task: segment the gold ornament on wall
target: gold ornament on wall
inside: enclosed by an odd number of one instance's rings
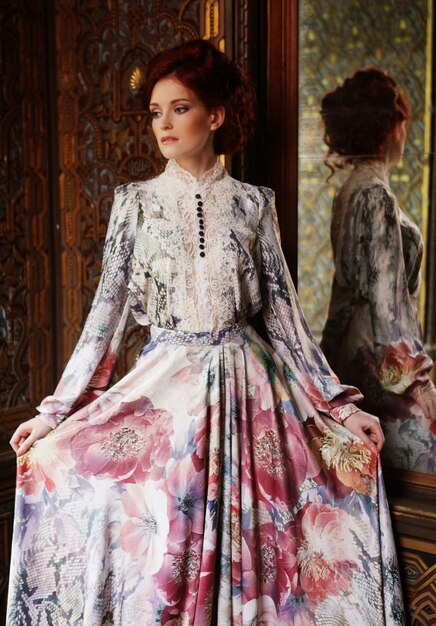
[[[143,69],[138,65],[133,68],[130,74],[128,82],[130,92],[134,95],[138,95],[137,94],[145,82],[145,73]]]

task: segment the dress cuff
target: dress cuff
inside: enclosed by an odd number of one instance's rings
[[[64,418],[63,416],[59,416],[54,414],[47,414],[41,413],[37,415],[36,414],[36,418],[53,429],[55,429]]]
[[[423,383],[421,383],[416,384],[410,391],[409,394],[415,401],[423,394],[430,390],[435,389],[435,387],[434,383],[430,380],[427,381]]]
[[[332,418],[339,423],[343,423],[345,420],[347,418],[353,414],[362,410],[352,403],[348,403],[343,405],[330,409],[329,413]]]

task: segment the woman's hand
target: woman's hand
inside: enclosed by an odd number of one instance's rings
[[[351,432],[359,437],[366,446],[379,452],[382,450],[385,440],[380,424],[379,420],[377,417],[360,410],[346,418],[342,424]]]
[[[433,387],[422,393],[416,398],[416,402],[419,406],[423,413],[425,418],[429,420],[436,420],[436,388]]]
[[[19,425],[12,437],[10,441],[10,445],[18,456],[20,456],[26,452],[36,441],[49,433],[52,429],[42,421],[35,417]]]

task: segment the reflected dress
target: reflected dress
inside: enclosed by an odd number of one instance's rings
[[[38,407],[41,419],[55,429],[18,460],[18,483],[7,625],[101,626],[220,625],[401,625],[404,621],[397,566],[386,500],[377,458],[341,425],[361,396],[357,389],[339,384],[309,332],[298,305],[281,249],[272,192],[233,180],[219,162],[198,181],[172,160],[157,179],[117,187],[105,244],[101,280],[81,337],[55,392]],[[133,370],[107,390],[129,307],[139,324],[151,324],[151,336]],[[264,342],[246,321],[261,309],[270,341]]]
[[[381,459],[388,465],[421,472],[436,473],[436,416],[431,420],[425,418],[416,400],[421,393],[434,386],[428,375],[434,363],[424,350],[419,323],[417,307],[423,246],[420,230],[400,208],[388,185],[388,173],[382,163],[372,162],[357,165],[333,201],[331,235],[335,267],[328,317],[323,333],[322,348],[330,364],[343,383],[358,384],[364,396],[362,407],[380,418],[386,439]]]

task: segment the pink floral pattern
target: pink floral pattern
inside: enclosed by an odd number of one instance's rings
[[[351,586],[354,572],[358,567],[358,550],[353,539],[353,533],[357,534],[358,530],[352,518],[342,509],[324,503],[320,500],[307,504],[299,514],[298,526],[301,533],[297,557],[299,567],[301,588],[311,601],[320,602],[329,597],[348,592]]]
[[[55,430],[42,440],[38,441],[26,454],[18,458],[17,487],[22,490],[26,495],[39,495],[45,488],[49,493],[61,486],[69,470],[74,467],[75,463],[72,457],[70,448],[62,443]]]
[[[339,424],[325,416],[322,434],[312,418],[294,401],[261,339],[249,327],[237,341],[213,348],[218,354],[225,349],[226,368],[218,358],[196,360],[194,379],[209,380],[207,393],[186,396],[187,355],[192,364],[195,350],[211,357],[210,348],[190,348],[158,343],[141,357],[132,373],[135,387],[128,376],[33,448],[18,467],[23,558],[13,564],[25,582],[26,550],[32,550],[38,528],[76,524],[73,537],[86,536],[86,543],[57,543],[56,532],[42,542],[46,574],[40,579],[39,590],[56,588],[64,607],[73,607],[85,591],[85,580],[112,581],[111,605],[124,607],[117,623],[133,626],[140,615],[144,624],[208,626],[212,623],[316,626],[321,615],[328,616],[333,602],[343,613],[343,623],[358,610],[371,612],[367,623],[403,624],[399,587],[388,573],[396,569],[392,536],[382,524],[383,501],[377,458]],[[154,390],[146,375],[151,363],[164,362],[163,354],[173,362],[167,384],[172,393],[163,394],[160,384]],[[68,574],[68,563],[74,561],[78,552],[86,576],[67,591],[51,582]],[[96,593],[89,608],[93,625],[102,623]],[[34,592],[26,587],[23,592],[30,600]],[[69,618],[58,619],[59,626],[67,626]],[[35,600],[32,616],[38,615],[39,605]],[[18,612],[22,594],[13,607]],[[42,466],[42,457],[51,461]]]
[[[156,479],[162,476],[171,452],[170,437],[172,433],[172,417],[167,411],[155,409],[147,397],[128,403],[122,403],[118,411],[103,424],[99,423],[80,429],[71,439],[71,453],[76,462],[76,471],[85,478],[93,476],[121,481],[136,482],[147,477]]]

